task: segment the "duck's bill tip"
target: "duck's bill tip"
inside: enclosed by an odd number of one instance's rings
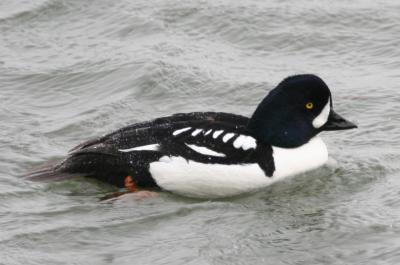
[[[325,131],[342,130],[346,130],[351,129],[358,128],[358,126],[352,122],[349,121],[343,118],[343,117],[332,110],[331,111],[329,115],[328,120],[324,126],[322,126],[321,130]]]

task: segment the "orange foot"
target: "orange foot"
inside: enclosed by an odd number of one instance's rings
[[[128,175],[125,179],[124,184],[125,182],[125,187],[127,188],[128,192],[134,192],[134,197],[137,199],[141,199],[157,197],[159,193],[155,192],[149,191],[144,190],[140,191],[134,182],[132,177]]]
[[[138,191],[138,188],[134,182],[132,177],[129,175],[125,177],[124,184],[126,189],[130,192],[134,192]]]

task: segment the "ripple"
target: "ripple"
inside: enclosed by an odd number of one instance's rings
[[[266,1],[201,1],[117,1],[5,0],[0,3],[0,121],[0,218],[1,262],[8,264],[108,264],[369,264],[397,264],[399,247],[398,241],[400,213],[399,148],[399,76],[398,22],[399,4],[392,1]],[[256,193],[220,200],[203,201],[186,199],[165,192],[152,200],[135,200],[130,195],[99,203],[100,196],[116,191],[114,187],[83,178],[50,183],[33,183],[17,177],[33,166],[63,157],[68,149],[83,141],[109,132],[128,124],[174,113],[209,110],[251,115],[258,103],[282,78],[292,74],[309,72],[319,74],[331,88],[336,111],[359,125],[357,130],[322,134],[332,158],[326,166],[275,184]]]
[[[2,2],[0,5],[0,23],[6,23],[14,21],[18,21],[29,18],[33,18],[34,16],[39,15],[44,12],[52,12],[52,10],[60,8],[63,6],[63,2],[55,0],[27,1],[18,1],[18,4],[14,1],[9,1],[7,0]]]

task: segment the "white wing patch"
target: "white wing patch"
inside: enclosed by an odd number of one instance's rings
[[[245,151],[252,149],[256,149],[257,145],[256,141],[253,137],[244,135],[239,135],[233,143],[234,148],[238,149],[242,148]],[[224,130],[217,130],[213,132],[213,129],[208,129],[206,132],[205,129],[194,129],[190,136],[194,137],[198,135],[203,132],[204,137],[212,133],[212,139],[217,139],[220,135],[224,133]],[[219,153],[214,151],[207,148],[194,145],[187,145],[192,149],[197,152],[203,154],[217,156],[225,156],[225,154]],[[227,132],[222,138],[223,143],[227,143],[231,139],[237,135],[237,134],[231,132]],[[188,130],[192,129],[192,127],[188,127],[180,129],[174,131],[172,135],[176,136]],[[126,149],[129,150],[131,149]]]
[[[188,144],[186,144],[187,146],[198,153],[205,155],[208,155],[218,157],[225,157],[227,156],[223,153],[220,153],[212,150],[208,148],[200,146]]]
[[[224,135],[223,139],[222,139],[224,143],[225,143],[234,136],[236,135],[233,133],[228,133]]]
[[[191,127],[187,127],[185,128],[179,129],[174,131],[173,134],[175,136],[176,136],[182,133],[191,129]]]
[[[255,149],[257,146],[256,141],[253,137],[249,136],[241,135],[234,141],[233,146],[237,149],[241,148],[244,150]]]
[[[198,135],[198,134],[204,130],[201,129],[197,129],[193,131],[191,135],[194,136]]]
[[[330,112],[330,100],[328,97],[328,101],[324,107],[319,115],[315,118],[314,119],[312,123],[315,129],[316,127],[317,129],[324,125],[328,120],[328,119]]]
[[[159,149],[159,144],[152,144],[148,145],[140,146],[136,147],[127,149],[119,149],[120,152],[124,152],[141,151],[145,151],[143,150],[150,151],[158,151]]]
[[[217,130],[219,131],[215,131],[213,134],[213,137],[214,139],[219,138],[217,137],[223,133],[223,130]]]

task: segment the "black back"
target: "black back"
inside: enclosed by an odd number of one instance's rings
[[[178,114],[128,126],[107,135],[81,144],[71,150],[67,158],[57,165],[56,170],[71,173],[82,173],[121,187],[124,183],[124,177],[131,175],[138,186],[152,187],[157,185],[149,174],[149,163],[159,160],[163,156],[180,156],[186,159],[202,163],[221,164],[237,164],[258,163],[268,176],[273,175],[274,167],[272,159],[272,150],[270,145],[260,144],[254,149],[245,150],[232,146],[235,139],[241,135],[248,135],[246,129],[249,119],[243,116],[225,113],[207,112],[195,112],[197,113]],[[187,146],[194,145],[205,147],[217,152],[227,154],[223,157],[200,154]],[[120,152],[124,150],[153,144],[157,144],[161,147],[157,150],[147,150]],[[205,135],[208,130],[224,130],[217,138],[212,137],[213,133]],[[222,138],[228,133],[236,134],[228,141],[223,143]],[[187,127],[191,129],[175,136],[172,132]],[[193,137],[192,132],[199,129],[203,131]]]

